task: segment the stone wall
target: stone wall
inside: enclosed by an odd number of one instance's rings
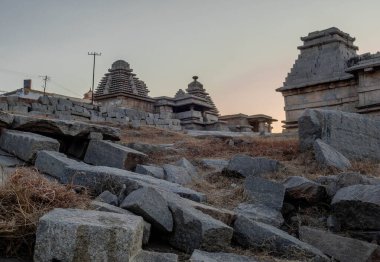
[[[44,116],[67,120],[73,120],[97,122],[107,122],[128,124],[134,127],[138,127],[147,125],[172,130],[181,130],[180,120],[176,119],[173,119],[171,114],[162,113],[156,114],[123,107],[91,105],[87,103],[74,101],[68,99],[51,97],[41,97],[37,100],[39,101],[9,96],[11,97],[0,97],[0,111],[7,111],[18,114]]]

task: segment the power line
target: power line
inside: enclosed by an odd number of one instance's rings
[[[101,56],[101,53],[91,52],[92,53],[88,52],[88,55],[92,55],[93,57],[93,69],[92,84],[92,104],[94,104],[94,82],[95,66],[95,57],[97,56]]]

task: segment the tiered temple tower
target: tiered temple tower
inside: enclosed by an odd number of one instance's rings
[[[210,96],[203,87],[203,85],[199,82],[197,81],[198,77],[199,76],[193,76],[193,82],[191,82],[186,90],[189,93],[187,94],[193,95],[204,99],[212,106],[212,110],[211,108],[210,112],[216,114],[214,115],[219,115],[219,112],[215,105]]]

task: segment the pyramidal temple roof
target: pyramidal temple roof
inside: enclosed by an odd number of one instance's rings
[[[192,82],[188,84],[188,88],[186,90],[188,94],[193,95],[204,99],[214,108],[210,111],[216,114],[219,114],[219,112],[215,105],[210,96],[203,87],[203,85],[199,82],[197,81],[198,77],[199,76],[193,76],[193,80]]]
[[[129,63],[123,60],[118,60],[113,63],[111,67],[101,80],[95,92],[94,97],[99,98],[104,95],[112,95],[129,94],[142,97],[148,97],[149,90],[143,81],[139,80],[136,76],[137,75],[131,72],[133,71],[130,67]]]
[[[276,91],[280,91],[304,87],[323,83],[348,79],[352,78],[354,76],[347,73],[346,70],[348,66],[346,62],[357,55],[356,52],[359,48],[354,45],[355,38],[354,38],[335,27],[333,27],[325,30],[312,32],[305,37],[300,37],[304,44],[298,47],[300,53],[285,81],[282,87]]]

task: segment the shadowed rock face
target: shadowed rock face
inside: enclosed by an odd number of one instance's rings
[[[340,111],[316,109],[307,109],[299,119],[299,132],[300,148],[304,151],[312,148],[315,140],[320,139],[325,143],[329,145],[349,159],[353,159],[360,160],[365,159],[380,160],[380,137],[377,135],[380,130],[380,121],[374,120],[362,115],[352,113],[348,113]]]
[[[338,191],[331,202],[334,214],[344,228],[368,230],[380,230],[380,185],[355,185],[343,188]]]
[[[311,204],[320,202],[326,200],[327,195],[325,187],[315,182],[303,177],[296,176],[292,176],[285,180],[284,184],[286,191],[285,195],[286,199],[291,201],[300,202],[311,203]]]

